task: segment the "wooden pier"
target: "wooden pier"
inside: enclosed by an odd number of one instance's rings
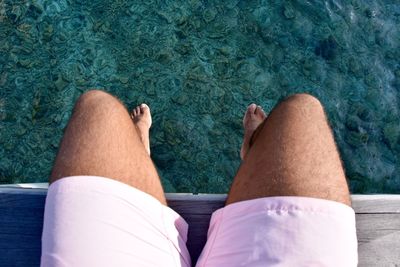
[[[17,188],[9,186],[0,186],[0,266],[40,266],[41,237],[45,199],[47,188]],[[356,214],[357,231],[359,246],[359,266],[400,266],[400,195],[352,195],[353,204]],[[204,194],[197,195],[187,194],[167,194],[169,206],[183,216],[189,224],[188,248],[192,257],[193,267],[205,243],[210,216],[217,209],[223,207],[226,195]]]

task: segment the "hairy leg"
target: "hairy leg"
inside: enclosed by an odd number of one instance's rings
[[[104,91],[92,90],[81,95],[75,105],[73,113],[65,131],[50,177],[50,183],[67,176],[84,175],[91,175],[107,177],[127,184],[147,193],[158,199],[161,203],[166,204],[164,193],[159,177],[147,150],[141,139],[143,137],[137,125],[136,126],[123,104],[117,99]]]
[[[250,142],[251,147],[245,156],[231,187],[226,204],[230,204],[235,202],[270,196],[298,196],[311,197],[331,200],[351,205],[350,197],[347,182],[338,151],[322,105],[315,97],[307,94],[297,94],[288,98],[276,106],[256,131]]]

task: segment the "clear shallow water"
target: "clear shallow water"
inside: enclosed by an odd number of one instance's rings
[[[240,163],[239,152],[242,135],[241,119],[246,106],[254,101],[262,105],[267,112],[281,99],[295,92],[308,92],[318,97],[326,107],[345,166],[353,193],[400,193],[400,133],[399,104],[400,80],[400,4],[396,1],[222,1],[148,1],[104,0],[82,4],[78,1],[28,1],[0,0],[0,183],[42,182],[47,180],[60,140],[76,99],[90,88],[101,88],[117,96],[130,108],[144,101],[151,106],[153,114],[152,140],[152,154],[167,192],[226,192]]]

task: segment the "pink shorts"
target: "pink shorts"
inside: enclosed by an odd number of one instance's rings
[[[101,266],[191,266],[190,258],[186,245],[188,225],[180,215],[151,196],[128,185],[107,178],[92,176],[73,176],[58,180],[49,187],[46,201],[42,242],[42,251],[41,266]],[[268,197],[231,204],[213,213],[208,233],[208,241],[196,265],[200,267],[207,266],[217,267],[230,266],[357,266],[357,241],[355,223],[355,215],[353,209],[343,204],[331,201],[304,197]]]

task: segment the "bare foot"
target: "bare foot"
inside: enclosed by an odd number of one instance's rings
[[[267,117],[261,106],[257,106],[257,105],[253,103],[253,104],[249,105],[245,114],[243,118],[244,136],[240,154],[242,161],[250,149],[250,141],[254,132],[259,126],[266,118]]]
[[[142,143],[144,144],[145,148],[149,155],[150,155],[150,149],[149,130],[150,128],[152,123],[152,119],[150,109],[146,104],[140,104],[142,105],[138,106],[131,111],[131,117],[134,123],[137,127],[140,133]]]

